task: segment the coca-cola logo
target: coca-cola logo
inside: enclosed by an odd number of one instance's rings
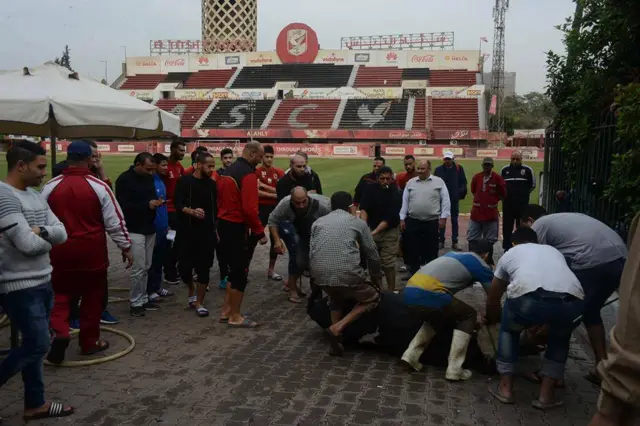
[[[185,66],[186,63],[184,59],[180,58],[182,59],[169,59],[165,60],[164,65],[166,67],[181,67]]]
[[[433,55],[413,55],[411,59],[412,64],[413,63],[431,63],[435,61],[435,56]]]
[[[261,53],[258,58],[251,59],[249,62],[253,64],[258,64],[273,63],[273,59],[270,57],[264,57]]]
[[[398,57],[398,55],[394,52],[389,52],[386,56],[387,61],[397,61]]]
[[[336,56],[333,52],[330,56],[322,58],[322,62],[327,62],[332,63],[343,62],[346,60],[342,57]]]

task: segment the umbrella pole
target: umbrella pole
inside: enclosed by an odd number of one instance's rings
[[[54,136],[51,136],[51,140],[50,144],[51,150],[51,168],[53,171],[53,168],[57,162],[56,159],[57,150],[56,143],[56,139],[58,139]]]

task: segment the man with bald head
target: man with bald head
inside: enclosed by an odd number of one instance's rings
[[[439,243],[439,229],[446,225],[446,221],[450,214],[450,198],[445,182],[440,178],[431,174],[431,165],[430,161],[422,159],[417,162],[417,170],[418,176],[409,180],[405,188],[402,199],[402,207],[400,211],[400,228],[404,235],[406,255],[411,275],[417,273],[420,267],[430,262],[438,257]]]
[[[501,175],[506,184],[506,196],[503,201],[503,247],[505,251],[509,250],[512,246],[511,241],[511,235],[514,229],[519,227],[520,223],[520,219],[529,203],[530,197],[530,193],[536,188],[536,179],[532,169],[528,166],[522,163],[522,153],[519,151],[512,151],[510,164],[502,168]]]
[[[259,325],[239,312],[247,282],[248,265],[249,261],[248,252],[253,240],[257,240],[261,245],[267,242],[264,232],[264,228],[259,218],[258,203],[258,181],[255,168],[262,160],[265,151],[259,142],[250,142],[245,145],[241,156],[231,165],[226,170],[226,174],[219,179],[217,183],[218,199],[217,203],[218,211],[218,233],[222,249],[226,251],[229,262],[228,284],[219,321],[228,323],[229,327],[240,328],[254,328]]]
[[[298,186],[302,187],[311,192],[315,192],[312,176],[311,174],[307,172],[307,160],[302,154],[294,154],[290,160],[290,168],[282,178],[277,182],[276,189],[277,197],[279,201],[290,195],[293,189]]]
[[[298,186],[293,188],[290,195],[283,198],[269,216],[268,225],[276,252],[283,255],[286,246],[289,252],[289,260],[287,286],[289,293],[289,301],[293,303],[300,303],[301,292],[296,283],[304,271],[308,269],[311,227],[317,219],[328,214],[331,210],[330,200],[324,196],[309,192],[306,188]]]

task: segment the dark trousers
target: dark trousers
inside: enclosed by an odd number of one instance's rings
[[[179,280],[177,265],[179,258],[179,254],[175,243],[169,249],[169,251],[165,258],[164,269],[164,275],[166,280],[170,282],[175,282]],[[178,214],[175,212],[169,212],[168,215],[169,221],[169,225],[170,229],[174,230],[178,229]]]
[[[411,218],[406,218],[406,230],[402,237],[405,239],[405,247],[406,251],[405,255],[409,261],[408,265],[411,273],[415,273],[419,270],[421,266],[430,262],[438,257],[439,245],[439,220],[422,221]]]
[[[224,252],[227,257],[229,267],[228,280],[232,289],[244,292],[247,284],[249,257],[248,259],[250,245],[253,244],[248,238],[246,226],[241,223],[235,223],[220,219],[218,225],[218,234],[220,238],[218,253]]]
[[[458,220],[459,216],[459,211],[458,206],[452,206],[450,218],[452,230],[452,243],[457,243],[459,234],[459,224]],[[445,238],[446,226],[439,229],[439,241],[444,244]]]
[[[69,321],[75,321],[80,319],[80,297],[73,297],[70,302],[70,306]],[[102,308],[104,312],[107,309],[108,301],[108,283],[105,279],[104,290],[104,295],[102,301]]]
[[[527,204],[515,204],[511,205],[507,203],[503,203],[503,250],[508,251],[512,246],[511,237],[514,229],[520,227],[520,220],[523,214]]]
[[[162,274],[163,266],[166,262],[166,259],[172,247],[171,241],[168,240],[165,232],[158,232],[156,235],[156,241],[153,254],[151,267],[148,274],[147,289],[147,293],[150,295],[159,291],[162,287]]]

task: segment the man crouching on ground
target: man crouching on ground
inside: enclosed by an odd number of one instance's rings
[[[366,312],[376,307],[380,297],[378,289],[381,284],[381,270],[380,259],[377,248],[367,224],[349,213],[349,207],[354,201],[349,193],[340,190],[331,197],[332,212],[316,221],[311,229],[310,258],[311,275],[316,278],[318,286],[330,297],[332,325],[326,331],[332,346],[331,355],[342,356],[344,349],[340,341],[340,336],[344,328],[353,322]],[[365,282],[365,272],[361,265],[361,254],[365,256],[372,282],[371,284]],[[356,306],[342,319],[343,307],[347,301],[356,301]]]

